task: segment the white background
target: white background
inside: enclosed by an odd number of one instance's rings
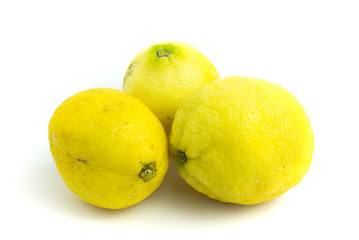
[[[329,237],[339,239],[358,239],[358,179],[359,159],[358,96],[359,66],[358,7],[355,1],[305,1],[194,1],[65,1],[5,1],[0,2],[0,96],[1,178],[0,217],[2,221],[0,239],[30,238],[35,239],[150,239],[226,239],[230,237],[240,239],[322,239]],[[121,210],[108,210],[95,207],[83,202],[66,187],[58,173],[50,152],[47,137],[47,125],[54,110],[63,100],[80,91],[96,87],[108,87],[120,89],[126,68],[138,51],[157,42],[168,40],[182,41],[192,45],[203,53],[213,62],[222,78],[230,76],[244,76],[261,78],[281,85],[294,94],[307,110],[315,136],[315,151],[311,168],[301,183],[277,199],[255,206],[245,206],[222,203],[211,199],[193,190],[178,175],[172,165],[162,185],[149,197],[137,205]]]

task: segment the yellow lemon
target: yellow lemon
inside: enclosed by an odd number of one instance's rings
[[[152,193],[162,182],[168,167],[168,150],[166,134],[161,124],[152,112],[141,102],[135,98],[119,90],[103,88],[85,90],[76,94],[64,101],[55,111],[50,121],[48,135],[50,144],[50,148],[60,174],[67,186],[82,199],[89,203],[100,207],[112,209],[124,208],[139,202]]]
[[[123,90],[144,102],[159,119],[163,125],[168,135],[169,134],[175,113],[180,103],[191,93],[199,87],[212,81],[219,79],[219,76],[213,64],[200,52],[193,47],[187,44],[179,42],[163,42],[154,45],[141,51],[133,60],[127,69],[123,83]]]
[[[255,204],[272,199],[282,194],[299,183],[309,168],[314,147],[313,133],[305,110],[295,97],[286,90],[275,84],[259,79],[240,77],[232,77],[210,83],[200,88],[184,100],[176,113],[170,137],[171,150],[178,167],[180,175],[194,188],[210,197],[221,201],[242,204]]]

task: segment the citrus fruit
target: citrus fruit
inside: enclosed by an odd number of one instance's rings
[[[230,77],[225,79],[212,82],[200,88],[187,97],[181,104],[176,113],[170,137],[170,148],[178,167],[180,174],[185,181],[198,191],[220,201],[241,204],[256,204],[272,199],[282,194],[299,183],[309,168],[314,147],[313,133],[305,110],[295,97],[285,89],[275,84],[259,79],[240,77]]]
[[[152,193],[162,182],[168,167],[168,150],[166,134],[161,124],[152,112],[141,102],[135,98],[119,90],[104,88],[98,88],[80,92],[65,100],[55,111],[49,123],[48,136],[50,144],[50,148],[58,170],[67,186],[82,199],[89,203],[100,207],[112,209],[124,208],[139,202]]]
[[[200,52],[193,47],[187,44],[179,42],[161,42],[145,49],[138,53],[129,66],[126,72],[123,82],[123,91],[132,95],[139,99],[149,107],[162,123],[168,135],[169,134],[173,120],[174,115],[180,103],[191,93],[200,86],[220,78],[213,64]]]

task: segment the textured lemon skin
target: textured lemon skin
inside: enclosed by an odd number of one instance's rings
[[[144,104],[135,98],[119,90],[103,88],[85,90],[76,94],[64,101],[55,111],[50,121],[48,135],[50,144],[50,148],[58,170],[65,183],[74,193],[87,202],[100,207],[112,209],[124,208],[139,202],[153,192],[161,183],[168,167],[168,152],[167,139],[164,129],[158,120]],[[140,177],[141,170],[149,163],[155,163],[155,176],[149,179],[144,179]]]
[[[123,91],[136,97],[146,104],[159,119],[163,125],[168,135],[169,134],[175,113],[180,103],[191,93],[199,87],[212,81],[219,79],[219,75],[212,63],[200,52],[193,47],[185,43],[173,42],[162,42],[140,51],[130,64],[126,72],[123,84]],[[159,54],[163,56],[159,58]]]
[[[272,199],[282,194],[299,183],[307,171],[310,165],[314,148],[313,132],[305,110],[295,97],[286,90],[275,84],[259,79],[239,77],[230,77],[225,79],[210,83],[200,88],[183,101],[176,113],[170,138],[171,150],[177,163],[180,175],[194,188],[210,197],[221,201],[242,204],[256,204]],[[186,153],[186,162],[181,157],[181,152]]]

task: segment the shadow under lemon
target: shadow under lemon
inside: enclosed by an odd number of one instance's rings
[[[197,191],[188,184],[181,177],[178,172],[177,167],[174,161],[171,157],[168,171],[162,183],[158,189],[144,201],[152,201],[152,199],[161,202],[157,204],[163,208],[169,208],[172,214],[185,215],[201,219],[205,219],[209,220],[211,218],[217,219],[221,217],[227,218],[232,216],[234,217],[243,216],[248,214],[252,215],[252,214],[256,215],[257,213],[261,215],[275,210],[280,204],[282,197],[278,197],[269,201],[253,205],[244,205],[222,202],[211,198]]]
[[[170,221],[175,218],[206,221],[216,221],[220,218],[230,219],[231,218],[247,220],[258,215],[262,216],[274,211],[279,206],[281,197],[262,203],[250,206],[227,203],[212,199],[194,189],[183,180],[178,173],[177,167],[171,157],[168,171],[160,187],[144,200],[132,206],[122,209],[114,210],[106,209],[94,206],[82,200],[69,190],[56,169],[56,165],[47,146],[42,146],[38,150],[36,148],[30,157],[32,161],[27,161],[27,164],[23,165],[19,175],[20,188],[26,195],[27,200],[49,212],[73,218],[100,220],[117,218],[118,219],[137,221],[138,216],[144,219],[150,218],[155,222],[160,222],[166,219]]]

